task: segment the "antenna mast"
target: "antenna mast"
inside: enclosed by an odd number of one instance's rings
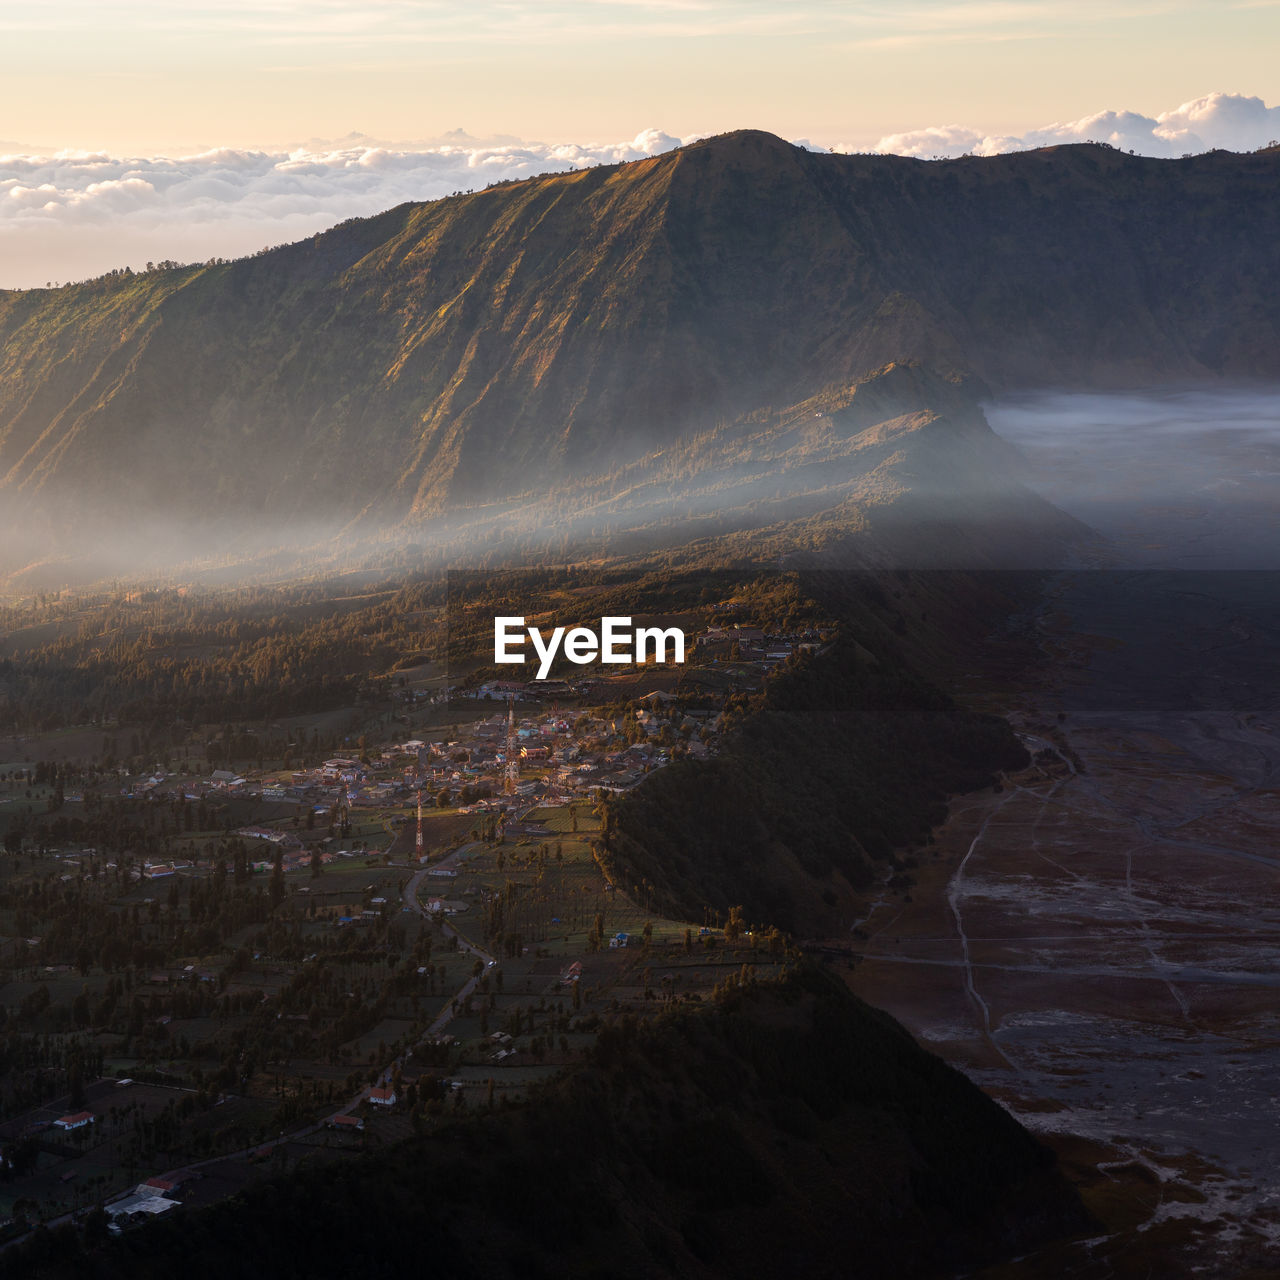
[[[508,725],[506,745],[506,761],[504,783],[504,795],[516,795],[519,778],[518,751],[517,735],[514,714],[514,697],[508,696]]]

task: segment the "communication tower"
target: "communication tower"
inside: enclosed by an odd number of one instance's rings
[[[421,788],[417,793],[417,809],[415,847],[417,859],[421,862],[424,857],[424,831],[423,818],[422,795]]]
[[[506,746],[506,761],[504,781],[504,795],[516,795],[519,779],[518,744],[514,712],[514,698],[508,698],[508,724]]]

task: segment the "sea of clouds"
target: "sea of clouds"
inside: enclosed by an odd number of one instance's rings
[[[369,215],[405,201],[427,200],[533,174],[646,158],[693,140],[648,128],[629,141],[600,144],[542,144],[508,138],[481,140],[459,133],[422,143],[395,144],[359,135],[285,150],[215,149],[179,156],[126,156],[78,151],[33,154],[20,147],[0,156],[0,287],[28,287],[87,278],[126,264],[136,269],[153,260],[197,261],[245,255],[265,246],[299,239],[349,217]],[[1261,98],[1216,92],[1154,117],[1113,110],[1011,136],[993,136],[953,124],[886,136],[872,147],[835,144],[833,151],[871,150],[927,158],[973,153],[987,155],[1066,142],[1101,141],[1148,156],[1173,157],[1215,148],[1253,150],[1280,136],[1280,107],[1268,107]]]
[[[126,264],[136,269],[153,260],[204,261],[214,257],[238,257],[266,246],[299,239],[350,217],[371,215],[406,201],[422,201],[536,174],[645,158],[681,145],[682,140],[652,128],[623,143],[550,145],[509,139],[480,141],[460,133],[432,143],[394,145],[359,136],[282,151],[220,148],[189,155],[144,157],[80,151],[0,155],[0,287],[29,287],[87,278]]]
[[[1268,107],[1261,98],[1216,91],[1153,117],[1129,111],[1105,110],[1070,122],[1055,123],[1017,135],[991,135],[959,125],[937,126],[886,136],[875,145],[875,151],[921,157],[955,157],[965,154],[990,155],[1066,143],[1103,142],[1144,156],[1173,158],[1215,149],[1252,151],[1280,138],[1280,107]],[[835,150],[855,150],[847,146]]]

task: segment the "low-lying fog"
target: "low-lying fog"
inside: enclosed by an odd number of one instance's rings
[[[1280,568],[1280,385],[1099,394],[1040,392],[1005,398],[984,407],[992,429],[1023,451],[1032,468],[1031,485],[1045,498],[1103,534],[1111,543],[1102,560],[1116,567],[1199,569]]]
[[[906,432],[846,437],[815,419],[800,427],[691,439],[679,450],[660,451],[612,476],[577,477],[560,493],[538,489],[408,521],[403,515],[345,511],[318,502],[301,518],[275,511],[269,503],[249,514],[222,513],[216,493],[201,509],[172,514],[158,482],[156,509],[95,520],[82,495],[47,496],[21,512],[0,492],[0,586],[14,590],[175,574],[213,582],[295,576],[317,567],[404,569],[490,561],[496,555],[535,560],[544,555],[626,553],[804,518],[845,504],[872,511],[906,484],[925,505],[937,500],[944,523],[953,500],[960,518],[989,519],[998,532],[1002,513],[1011,520],[1007,546],[1025,561],[1033,512],[1001,506],[1008,477],[1002,454],[984,452],[983,431],[956,433],[954,466]],[[1105,537],[1106,544],[1082,544],[1078,553],[1086,564],[1157,569],[1280,568],[1280,386],[1115,394],[1035,393],[1002,399],[985,407],[991,427],[1025,456],[1032,485],[1044,498]],[[1057,535],[1044,543],[1046,560],[1057,561]]]

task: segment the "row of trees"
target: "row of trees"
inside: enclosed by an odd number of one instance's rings
[[[174,591],[59,599],[40,608],[49,618],[35,631],[21,608],[0,609],[0,629],[12,627],[0,665],[0,725],[23,733],[75,724],[119,722],[158,726],[262,720],[350,705],[370,694],[370,677],[393,668],[405,654],[423,651],[435,643],[440,587],[418,582],[353,600],[335,597],[323,588],[245,589],[214,594],[184,594]]]

